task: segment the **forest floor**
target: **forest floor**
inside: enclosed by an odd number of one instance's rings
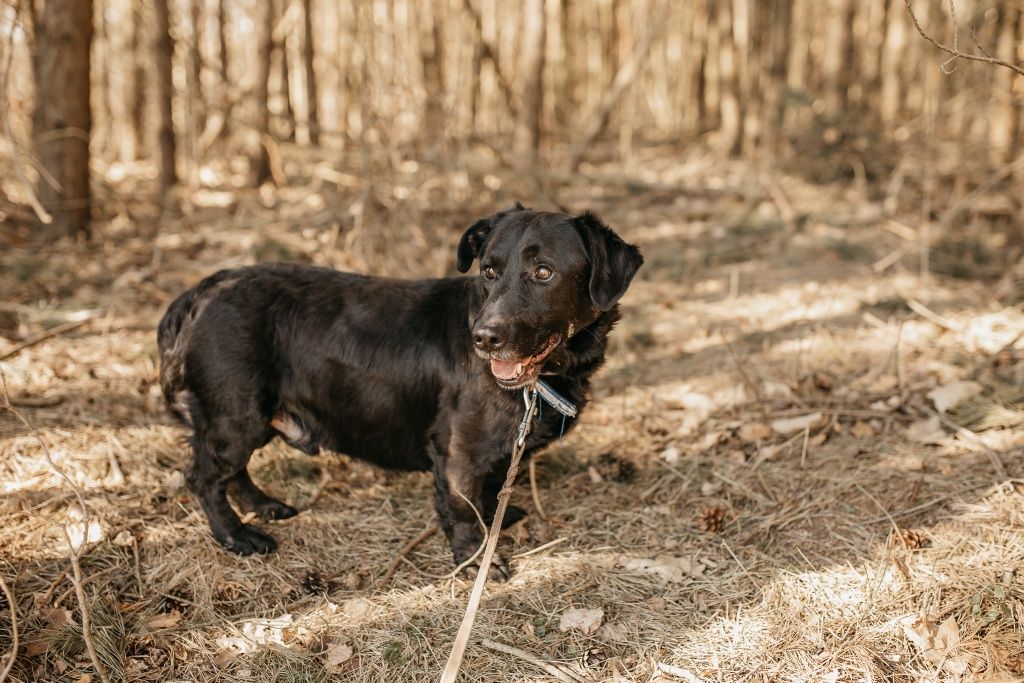
[[[651,152],[628,175],[596,167],[576,179],[547,178],[544,189],[474,157],[460,170],[383,158],[341,173],[328,162],[283,165],[286,188],[200,190],[183,216],[157,223],[155,208],[115,200],[90,243],[34,243],[18,230],[1,228],[0,362],[13,410],[0,411],[0,568],[17,600],[20,644],[12,679],[90,681],[65,529],[81,545],[81,566],[97,654],[115,681],[434,681],[443,667],[472,584],[450,577],[451,555],[438,533],[407,552],[387,586],[378,585],[406,543],[422,532],[433,516],[430,475],[386,473],[336,455],[306,456],[273,442],[252,460],[256,482],[304,511],[296,518],[269,525],[281,548],[268,557],[239,558],[217,548],[180,474],[189,460],[184,431],[164,410],[157,383],[156,323],[179,291],[219,268],[280,258],[402,276],[431,276],[454,272],[454,245],[466,224],[516,200],[547,209],[553,197],[576,210],[593,209],[646,254],[646,265],[623,302],[623,317],[579,428],[536,460],[537,511],[525,476],[512,500],[532,513],[500,541],[515,573],[509,583],[488,585],[462,670],[465,681],[558,681],[537,664],[546,661],[570,681],[847,681],[1020,680],[1024,673],[1024,372],[1024,310],[1017,281],[946,277],[960,251],[936,248],[928,276],[921,275],[914,241],[918,210],[901,211],[855,182],[820,186],[774,169]],[[118,197],[134,197],[132,173],[107,173]],[[11,648],[10,604],[0,612],[0,649]],[[374,162],[388,169],[385,179],[365,186],[359,176]],[[17,352],[18,343],[55,328],[58,332]],[[484,639],[526,652],[515,657],[484,644]]]

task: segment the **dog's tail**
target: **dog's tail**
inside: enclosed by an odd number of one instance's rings
[[[186,425],[192,426],[189,404],[190,393],[185,385],[184,360],[186,350],[187,324],[196,317],[197,289],[191,289],[176,298],[170,305],[159,324],[157,332],[157,338],[160,361],[159,381],[165,401],[170,411]]]

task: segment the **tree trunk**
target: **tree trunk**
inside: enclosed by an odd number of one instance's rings
[[[542,110],[542,76],[544,67],[545,23],[544,0],[525,0],[523,5],[524,17],[522,39],[521,68],[524,79],[522,105],[517,122],[515,134],[515,149],[529,167],[536,164],[540,137],[540,122]]]
[[[90,50],[93,33],[92,0],[48,0],[37,12],[34,33],[36,42],[33,63],[37,94],[33,119],[33,128],[38,161],[60,186],[55,187],[45,180],[39,181],[39,199],[54,218],[48,233],[53,236],[88,232],[90,217],[89,146],[92,123],[90,104]]]
[[[419,39],[425,97],[423,128],[426,138],[425,143],[431,147],[442,139],[445,133],[444,118],[445,83],[444,78],[444,28],[443,0],[433,2],[425,2],[421,4],[419,17],[420,31]],[[429,24],[426,20],[429,14]]]
[[[257,186],[271,178],[270,162],[268,148],[270,134],[269,125],[269,82],[274,45],[273,40],[273,28],[274,20],[273,3],[269,2],[257,3],[256,37],[258,48],[258,66],[255,92],[253,97],[256,109],[255,123],[261,138],[259,149],[254,161],[255,178]]]
[[[142,5],[130,9],[132,15],[133,29],[131,38],[130,57],[132,61],[131,115],[135,144],[135,158],[142,158],[146,156],[147,144],[147,132],[146,106],[147,84],[146,72],[148,44],[146,40],[148,33],[147,28],[148,6]]]
[[[174,45],[170,33],[169,0],[158,0],[154,3],[156,18],[156,29],[154,38],[156,74],[155,80],[159,121],[158,160],[160,193],[165,193],[176,184],[178,179],[176,167],[176,142],[173,124],[173,57]]]
[[[319,146],[318,92],[315,75],[314,62],[314,45],[312,15],[312,0],[303,0],[304,41],[303,46],[303,59],[305,70],[305,76],[306,86],[305,91],[308,134],[310,143]]]
[[[232,101],[233,96],[229,70],[228,21],[226,8],[227,0],[221,0],[217,3],[218,15],[219,61],[221,89],[221,101],[220,105],[223,109],[224,122],[220,134],[223,138],[230,134],[231,126],[231,119],[233,106]]]

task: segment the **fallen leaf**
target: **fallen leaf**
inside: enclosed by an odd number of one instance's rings
[[[134,537],[130,531],[126,530],[122,530],[116,535],[112,541],[115,545],[123,547],[131,547],[133,544]]]
[[[781,435],[786,436],[792,435],[799,432],[819,426],[824,420],[824,415],[820,412],[815,412],[810,414],[789,418],[781,418],[771,422],[771,428]]]
[[[982,386],[977,381],[955,381],[936,388],[925,395],[932,401],[938,413],[944,413],[976,395],[982,391]]]
[[[860,439],[866,439],[874,436],[875,432],[869,423],[862,421],[857,421],[850,429],[850,434],[854,437]]]
[[[771,427],[761,422],[747,423],[740,427],[738,434],[739,438],[745,442],[751,442],[764,441],[771,438],[774,432]]]
[[[85,544],[98,542],[104,538],[104,534],[103,529],[99,521],[95,519],[76,521],[68,523],[65,527],[73,549],[76,553],[81,552]]]
[[[701,492],[703,496],[714,496],[722,490],[723,486],[721,482],[715,481],[707,481],[701,484]]]
[[[584,635],[589,635],[593,633],[600,627],[604,617],[603,609],[571,608],[564,611],[560,617],[559,630],[563,632],[571,630],[578,631]]]
[[[921,617],[908,616],[900,622],[905,635],[920,651],[923,658],[936,666],[941,666],[947,671],[954,674],[962,674],[966,671],[967,663],[951,656],[951,651],[959,645],[960,641],[959,629],[954,618],[950,617],[940,625]]]
[[[71,611],[61,608],[44,608],[39,611],[49,630],[58,630],[70,624],[71,622]]]
[[[660,455],[661,459],[667,463],[673,465],[678,463],[681,458],[681,451],[675,446],[670,446],[661,452]]]
[[[170,612],[156,616],[146,622],[147,627],[151,629],[160,629],[171,628],[175,626],[181,621],[182,615],[179,609],[175,609]]]
[[[705,568],[703,564],[693,561],[688,558],[665,555],[660,555],[654,558],[634,558],[626,557],[620,558],[618,564],[625,569],[656,575],[665,582],[679,582],[692,577],[698,577],[703,574]]]
[[[339,667],[350,659],[354,652],[352,646],[346,641],[341,641],[333,644],[326,650],[326,663],[329,668],[335,668]]]
[[[945,440],[946,435],[941,426],[941,422],[939,416],[933,416],[927,419],[917,421],[908,426],[906,433],[906,437],[912,441],[923,444],[940,444]]]

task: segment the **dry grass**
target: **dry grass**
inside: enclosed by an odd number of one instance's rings
[[[1024,328],[1022,308],[993,304],[986,284],[934,279],[927,285],[899,262],[878,274],[870,266],[901,245],[872,203],[848,190],[778,180],[801,219],[792,225],[742,165],[685,169],[717,192],[712,202],[680,180],[678,162],[646,163],[644,181],[682,182],[679,192],[635,193],[626,186],[560,186],[561,201],[594,208],[645,249],[649,265],[625,301],[624,319],[580,430],[542,455],[535,470],[547,520],[533,516],[501,542],[513,557],[553,541],[542,551],[513,559],[513,580],[488,587],[463,669],[464,681],[554,680],[531,663],[481,646],[484,637],[517,648],[586,680],[843,681],[1019,680],[1024,674],[1024,489],[1022,485],[1021,348],[1009,348],[977,375],[983,392],[949,414],[1001,457],[1010,478],[997,479],[983,447],[942,428],[921,439],[931,389],[965,377]],[[154,329],[163,307],[179,289],[220,266],[285,257],[396,274],[438,274],[447,270],[460,227],[521,191],[515,178],[488,171],[498,196],[473,197],[480,177],[409,168],[369,192],[353,196],[305,185],[275,193],[232,193],[229,209],[197,206],[193,215],[150,230],[145,207],[123,207],[105,225],[97,245],[12,246],[5,254],[0,283],[24,337],[61,322],[75,311],[98,311],[96,319],[24,350],[3,363],[13,399],[52,451],[56,466],[80,488],[101,535],[82,556],[97,654],[115,681],[432,681],[440,674],[471,585],[443,578],[452,566],[439,534],[412,549],[383,593],[372,589],[432,513],[429,476],[386,474],[336,455],[310,458],[273,443],[254,459],[254,477],[306,511],[272,527],[281,551],[267,558],[237,558],[216,548],[178,473],[187,460],[182,431],[165,414],[157,393]],[[34,437],[7,413],[0,413],[1,571],[16,594],[23,644],[11,675],[14,680],[73,680],[92,669],[86,659],[63,533],[75,495],[44,458]],[[929,660],[906,634],[916,616],[937,624],[953,618],[960,640],[939,662]],[[593,634],[559,630],[560,615],[570,607],[602,608],[604,624]],[[821,412],[809,430],[782,435],[770,428],[773,421]],[[949,330],[909,311],[904,298],[919,298],[955,326]],[[514,493],[514,503],[532,508],[526,484]],[[1,619],[0,650],[10,646],[9,619]],[[892,525],[916,532],[908,545]]]

